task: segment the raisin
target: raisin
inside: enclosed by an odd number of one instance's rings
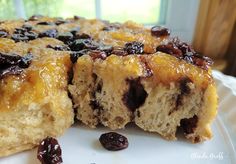
[[[27,41],[35,39],[38,37],[38,34],[32,31],[31,31],[33,27],[31,25],[25,24],[20,28],[15,28],[14,34],[12,35],[12,39],[16,42],[23,41],[27,42]]]
[[[55,29],[51,29],[47,30],[43,32],[39,33],[39,37],[46,37],[55,38],[57,35],[58,31]]]
[[[33,57],[34,56],[30,53],[26,54],[28,55],[23,56],[19,62],[19,67],[22,68],[28,68],[31,63],[31,61]]]
[[[187,120],[187,118],[183,119],[181,119],[180,123],[180,127],[182,128],[185,135],[189,134],[194,133],[194,129],[195,130],[197,126],[198,118],[195,114],[192,118],[188,118]]]
[[[77,51],[72,51],[70,54],[70,58],[72,63],[75,63],[77,61],[78,57],[85,55],[88,51],[87,49],[83,49],[85,50]]]
[[[160,26],[155,26],[151,28],[151,34],[156,37],[169,36],[170,34],[170,30],[167,28]]]
[[[123,50],[125,49],[121,47],[114,47],[111,53],[112,54],[114,54],[118,56],[124,56],[128,55],[127,51]]]
[[[15,28],[14,33],[17,34],[24,34],[25,31],[26,33],[27,29],[25,28],[19,27],[21,28]]]
[[[37,25],[56,25],[52,22],[47,22],[43,21],[45,22],[38,22]]]
[[[128,79],[126,80],[129,85],[128,91],[124,94],[122,99],[124,103],[127,107],[129,109],[132,111],[134,111],[142,105],[143,105],[145,101],[148,94],[147,93],[144,89],[144,88],[140,81],[140,78],[135,78],[137,79]]]
[[[58,51],[69,51],[70,49],[68,46],[64,45],[57,45],[55,46],[47,45],[46,48],[50,48],[55,50]]]
[[[72,36],[76,36],[76,34],[79,30],[80,32],[80,27],[76,27],[76,28],[71,29],[71,31],[70,32],[74,35]],[[75,38],[78,39],[80,38]]]
[[[71,32],[65,32],[67,33],[62,33],[58,34],[57,39],[63,41],[65,43],[72,41],[74,36],[73,35]]]
[[[114,31],[120,29],[121,25],[122,24],[116,23],[107,23],[109,24],[101,29],[104,31]]]
[[[77,39],[75,40],[74,40],[70,46],[70,49],[74,51],[79,51],[83,49],[85,49],[94,50],[98,48],[98,44],[97,46],[91,39]]]
[[[85,33],[81,33],[83,34],[78,34],[74,37],[77,39],[89,39],[93,38],[89,35]]]
[[[144,45],[145,44],[135,41],[133,42],[129,42],[125,44],[125,46],[124,50],[127,51],[128,54],[142,54],[143,53]]]
[[[6,54],[0,53],[0,66],[1,64],[0,73],[0,78],[2,78],[8,75],[16,75],[20,74],[23,70],[23,68],[25,68],[29,67],[32,57],[32,55],[31,54],[27,54],[27,55],[23,57],[19,55],[13,54]]]
[[[186,52],[188,53],[184,54],[183,59],[189,63],[191,63],[192,65],[193,61],[193,55],[195,55],[191,52]]]
[[[197,66],[201,67],[203,69],[208,70],[209,66],[211,66],[213,63],[212,59],[209,58],[205,56],[202,56],[198,54],[194,56],[193,59],[193,63]]]
[[[43,139],[40,143],[38,147],[38,152],[37,157],[41,162],[43,164],[61,164],[63,161],[61,156],[62,152],[60,146],[58,142],[55,138],[50,137],[46,137],[48,138]]]
[[[22,57],[19,55],[13,54],[9,55],[9,54],[0,53],[0,64],[1,66],[6,65],[14,65],[18,64]]]
[[[8,36],[8,32],[4,30],[0,30],[0,38],[6,38]]]
[[[145,57],[141,56],[139,56],[140,62],[142,63],[144,70],[143,68],[144,72],[144,77],[151,77],[153,75],[153,71],[152,70],[148,64],[148,63]]]
[[[0,79],[1,79],[8,75],[18,75],[24,70],[22,69],[18,66],[16,65],[12,65],[14,66],[10,66],[4,69],[0,69]]]
[[[107,55],[110,55],[113,49],[113,47],[109,45],[100,45],[98,49],[105,52]]]
[[[124,136],[115,132],[108,132],[110,133],[105,133],[100,136],[99,140],[102,146],[106,149],[111,151],[115,151],[122,150],[128,147],[128,139]]]
[[[105,52],[104,51],[94,50],[92,51],[90,51],[89,55],[91,56],[93,60],[100,59],[104,60],[104,58],[105,60],[107,56]]]
[[[57,25],[66,24],[64,23],[69,23],[69,21],[67,20],[65,20],[61,18],[57,19],[54,23]]]
[[[74,18],[74,20],[78,20],[82,18],[82,17],[75,15]]]
[[[41,15],[34,15],[32,16],[27,20],[32,21],[36,21],[44,16]]]
[[[103,84],[103,83],[102,79],[101,82],[100,80],[96,87],[96,92],[101,93]]]
[[[94,110],[102,110],[103,108],[97,100],[90,100],[90,104],[89,102],[90,107]]]
[[[11,38],[16,42],[24,41],[23,42],[30,40],[29,39],[29,37],[28,37],[23,34],[13,34]]]
[[[28,31],[23,34],[27,37],[28,37],[28,40],[33,40],[37,38],[38,36],[38,34],[32,31]]]
[[[182,58],[182,51],[180,50],[174,45],[170,43],[166,45],[159,45],[156,49],[156,51],[158,51],[166,53],[174,56],[178,58]]]
[[[26,31],[30,31],[34,28],[29,24],[25,24],[21,27],[24,29],[26,29]]]
[[[186,77],[184,79],[183,77],[180,81],[180,86],[181,94],[189,94],[191,90],[191,88],[189,88],[188,83],[192,83],[192,80],[190,78]]]

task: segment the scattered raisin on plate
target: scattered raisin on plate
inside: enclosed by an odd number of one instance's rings
[[[58,142],[55,138],[50,137],[46,137],[48,138],[43,139],[40,143],[38,147],[38,150],[37,157],[41,162],[43,164],[61,164],[63,161],[61,155],[61,150],[60,146]]]
[[[116,151],[124,149],[128,147],[128,139],[124,136],[115,132],[107,132],[109,133],[105,133],[100,136],[99,140],[103,147],[108,150],[112,151]]]

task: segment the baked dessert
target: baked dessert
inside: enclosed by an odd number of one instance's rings
[[[86,29],[82,28],[83,33],[89,34],[90,38],[86,40],[86,44],[79,42],[78,45],[83,45],[81,49],[77,49],[83,52],[83,56],[79,57],[73,67],[73,75],[72,85],[68,86],[73,99],[74,106],[77,110],[77,118],[90,127],[95,128],[99,123],[114,130],[124,128],[127,123],[133,122],[145,131],[156,132],[166,139],[175,141],[177,128],[181,127],[186,137],[193,143],[201,142],[211,138],[212,134],[210,129],[210,125],[216,114],[217,102],[217,98],[215,86],[211,73],[210,65],[212,64],[211,59],[200,55],[195,52],[191,46],[181,41],[177,38],[171,38],[169,29],[155,25],[152,29],[147,29],[141,25],[131,22],[127,22],[123,24],[112,24],[105,22],[102,27],[99,22],[98,26]],[[76,50],[76,42],[70,48]],[[92,33],[93,28],[98,30]],[[89,46],[85,45],[89,42]]]
[[[60,52],[45,47],[45,43],[52,45],[61,43],[60,41],[49,38],[38,39],[27,42],[14,42],[13,40],[6,38],[0,38],[0,63],[1,67],[0,72],[0,93],[1,97],[0,104],[0,157],[8,155],[35,147],[42,139],[48,136],[58,136],[63,134],[66,129],[70,127],[74,119],[74,113],[72,107],[72,103],[68,95],[67,89],[68,79],[68,73],[71,68],[70,56],[68,52]]]
[[[89,20],[77,16],[67,19],[47,17],[36,15],[26,20],[0,21],[0,93],[2,98],[0,102],[0,156],[4,156],[34,147],[41,140],[47,136],[60,136],[73,123],[74,113],[72,107],[72,102],[75,109],[76,118],[94,129],[99,123],[114,130],[124,128],[127,123],[132,122],[146,131],[155,132],[169,140],[174,140],[178,127],[182,127],[186,138],[195,143],[211,138],[210,124],[217,113],[217,97],[215,87],[210,68],[212,61],[208,58],[197,54],[192,47],[176,38],[172,38],[168,29],[158,26],[148,29],[141,25],[130,21],[122,24],[93,19]]]

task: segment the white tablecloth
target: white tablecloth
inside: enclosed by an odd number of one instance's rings
[[[231,139],[231,141],[234,146],[235,152],[236,150],[236,78],[231,76],[224,75],[224,74],[218,71],[213,71],[213,76],[215,79],[217,87],[217,90],[219,98],[219,102],[218,115],[218,119],[222,120],[222,121],[224,128],[227,132]]]

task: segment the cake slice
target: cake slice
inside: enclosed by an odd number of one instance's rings
[[[163,137],[169,140],[175,140],[177,129],[182,128],[187,139],[194,143],[201,142],[212,137],[210,126],[217,112],[217,98],[215,86],[211,73],[211,68],[212,60],[195,52],[191,46],[181,41],[177,38],[171,38],[169,29],[158,26],[155,26],[151,29],[147,29],[142,26],[132,22],[127,22],[124,24],[106,24],[99,34],[89,39],[91,43],[95,41],[107,45],[111,45],[112,49],[106,53],[100,48],[86,51],[75,63],[73,69],[74,74],[72,82],[69,88],[77,113],[77,118],[90,127],[95,128],[99,123],[114,130],[124,128],[127,123],[134,122],[138,126],[146,131],[158,133]],[[72,48],[76,49],[76,43]]]
[[[59,136],[63,134],[67,128],[69,128],[73,122],[74,118],[71,101],[68,96],[67,88],[68,78],[68,73],[71,67],[71,63],[69,54],[65,52],[58,52],[51,49],[47,49],[39,42],[50,42],[52,45],[59,41],[47,39],[36,40],[28,43],[21,42],[15,43],[11,39],[2,38],[0,41],[0,63],[1,67],[0,72],[0,123],[0,157],[5,156],[35,147],[42,139],[48,136]]]

